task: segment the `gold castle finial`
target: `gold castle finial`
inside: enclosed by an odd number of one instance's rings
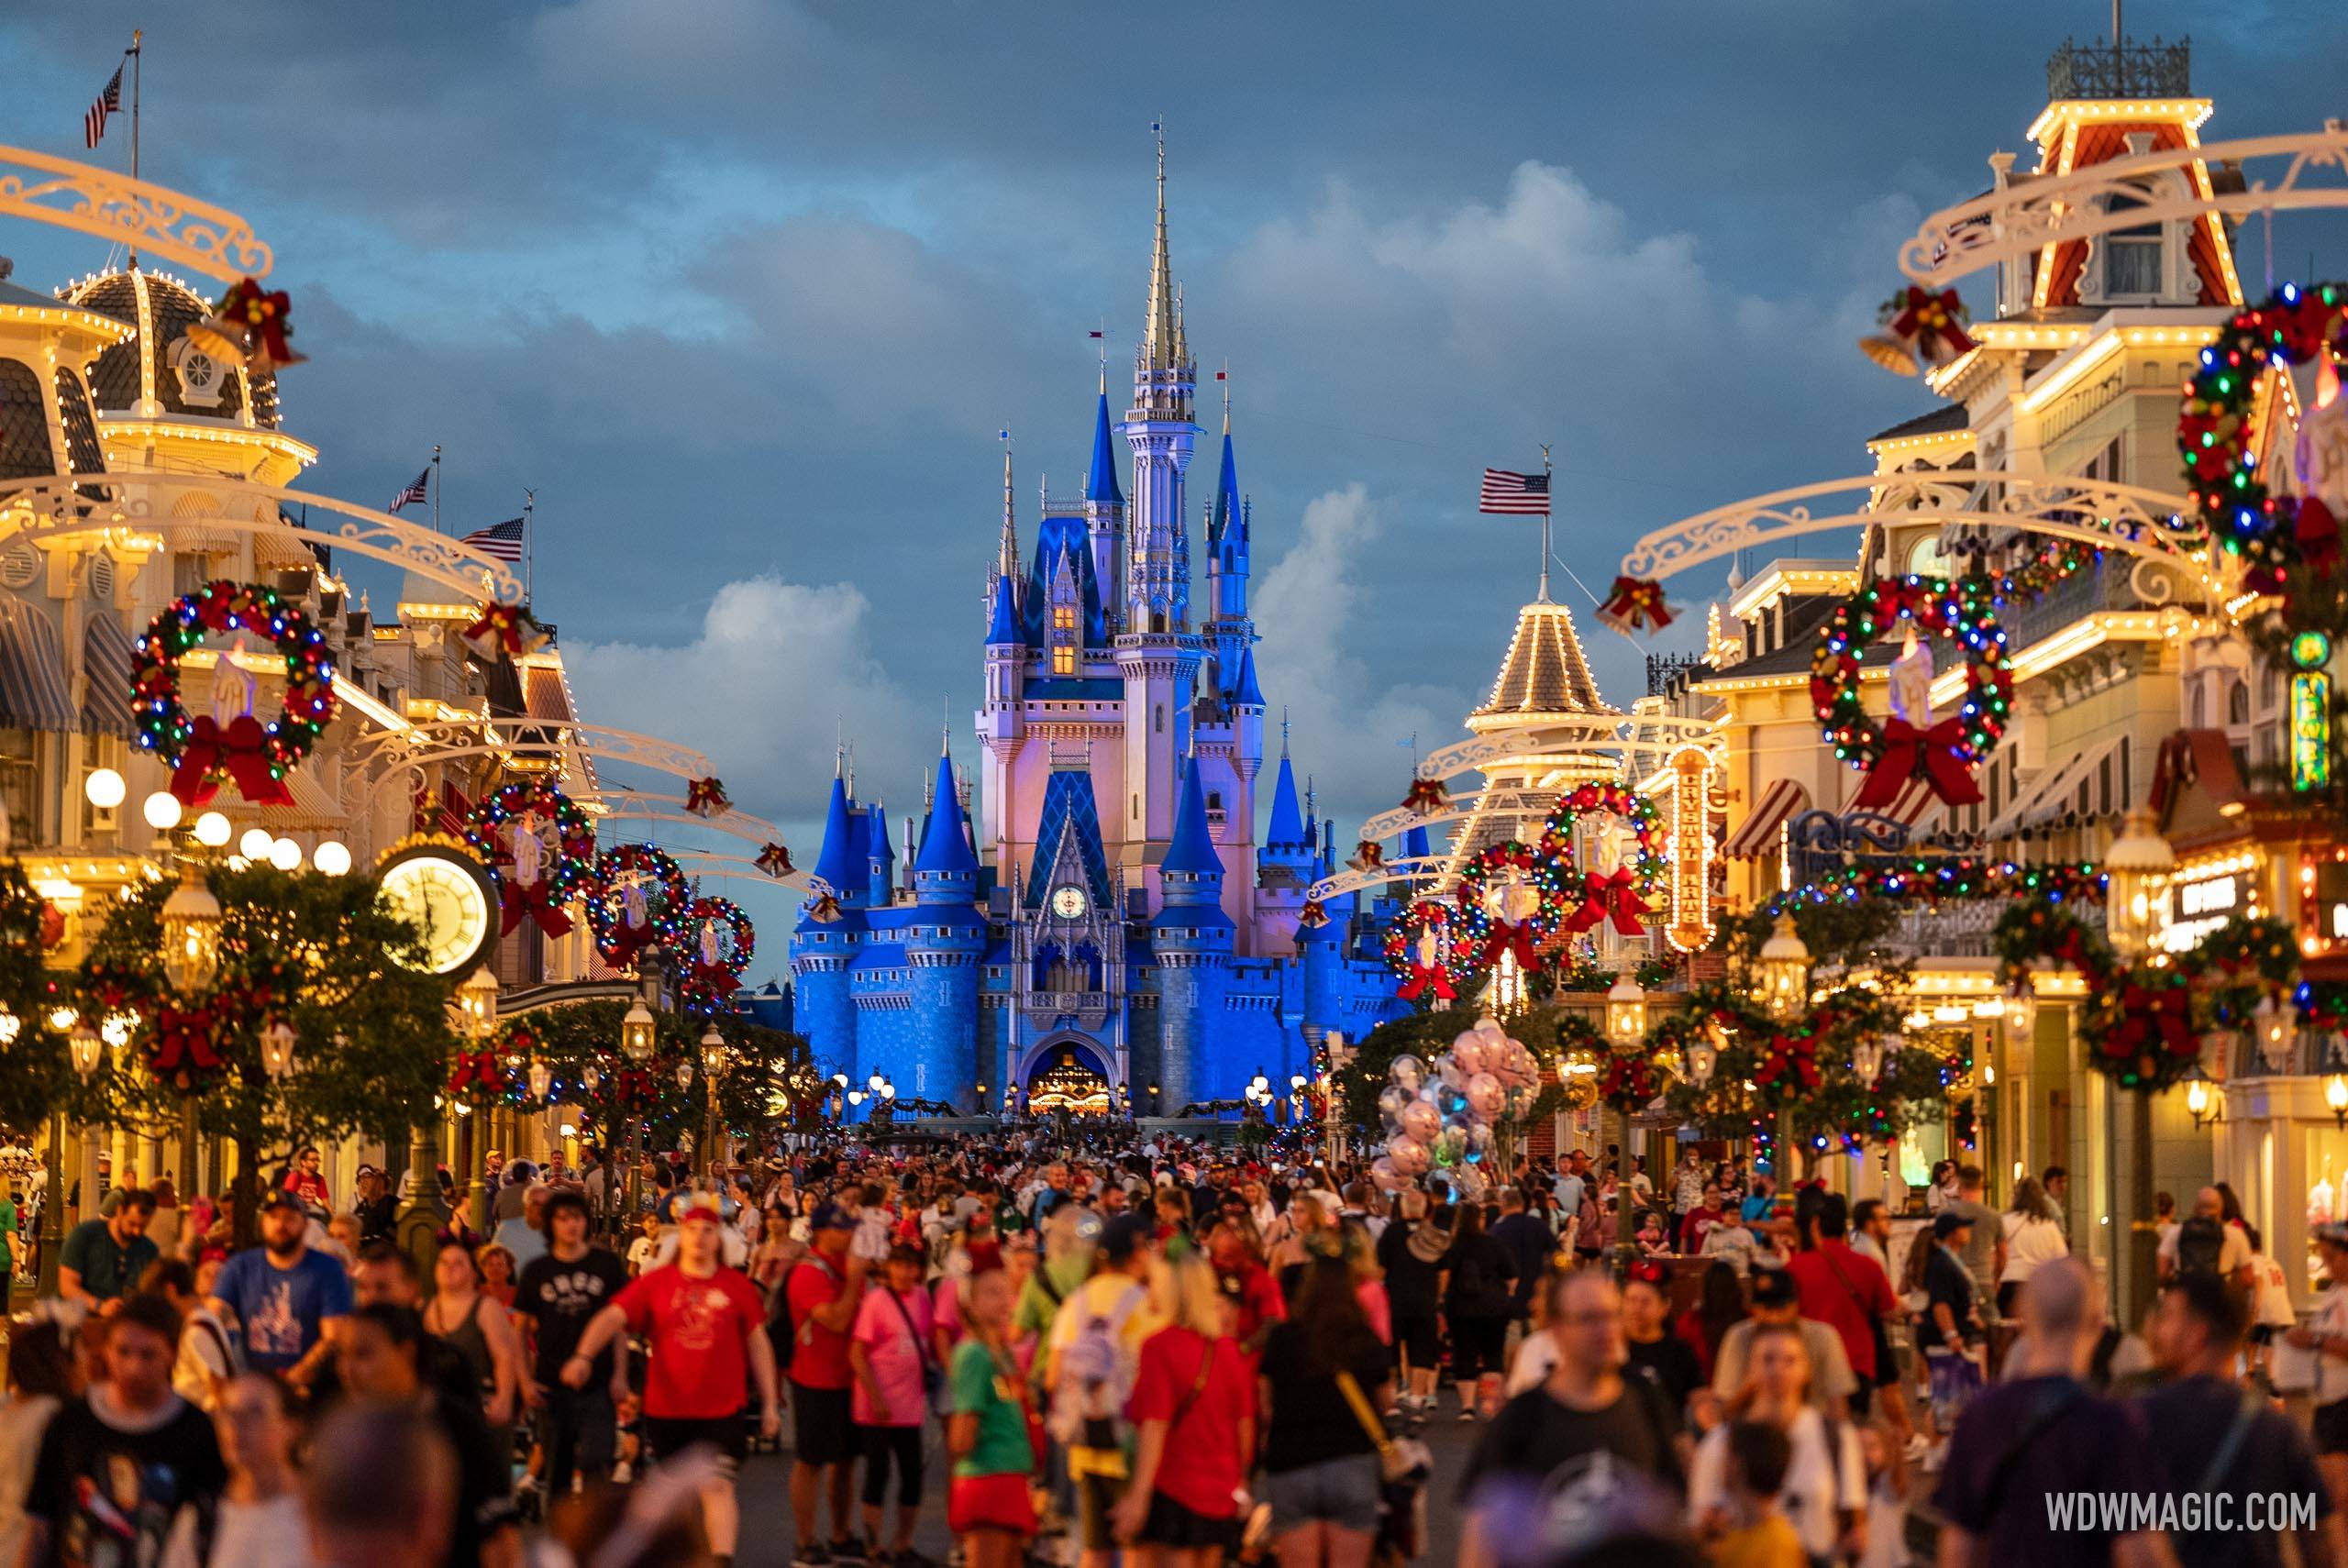
[[[1166,144],[1161,119],[1151,126],[1157,139],[1156,217],[1148,314],[1145,339],[1145,366],[1151,370],[1169,370],[1180,361],[1174,291],[1170,274],[1166,199]]]

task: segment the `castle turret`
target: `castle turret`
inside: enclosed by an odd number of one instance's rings
[[[951,758],[941,749],[932,804],[909,875],[914,902],[903,930],[913,1014],[921,1023],[904,1059],[894,1066],[862,1066],[863,1073],[887,1072],[903,1094],[949,1100],[966,1111],[979,1110],[975,1088],[979,1077],[978,1023],[980,962],[987,943],[987,926],[974,905],[980,865],[971,846]]]
[[[1118,462],[1109,408],[1104,359],[1098,400],[1091,460],[1083,497],[1083,507],[1096,580],[1101,584],[1101,598],[1113,615],[1122,619],[1121,569],[1124,546],[1124,500],[1116,474]]]
[[[1139,1052],[1132,1067],[1136,1077],[1162,1085],[1164,1104],[1176,1108],[1201,1096],[1218,1094],[1235,1066],[1207,1061],[1210,1021],[1220,1013],[1234,943],[1234,923],[1221,906],[1224,867],[1213,844],[1196,759],[1186,767],[1172,837],[1161,867],[1162,907],[1151,921],[1152,947],[1157,960],[1161,1027],[1155,1064]]]
[[[864,819],[850,800],[844,778],[836,771],[823,841],[813,875],[819,885],[803,909],[791,944],[795,987],[794,1011],[798,1025],[818,1055],[846,1063],[857,1061],[855,1015],[847,971],[866,935],[862,906],[869,893],[867,869],[857,854],[858,823]]]

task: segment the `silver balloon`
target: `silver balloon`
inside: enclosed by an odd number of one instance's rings
[[[1390,1066],[1390,1083],[1407,1092],[1414,1094],[1425,1080],[1426,1069],[1424,1062],[1415,1055],[1404,1054],[1394,1057]]]

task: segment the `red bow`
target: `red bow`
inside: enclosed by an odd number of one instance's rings
[[[627,924],[623,921],[613,923],[597,942],[598,952],[610,966],[621,968],[629,966],[650,942],[653,933],[649,920],[641,925]]]
[[[790,853],[785,845],[779,842],[768,842],[754,862],[757,868],[771,877],[780,878],[788,875],[794,869]]]
[[[267,732],[257,718],[247,712],[230,721],[225,728],[209,715],[197,717],[171,781],[171,793],[186,807],[200,807],[212,801],[223,775],[234,782],[248,802],[260,806],[290,806],[294,800],[282,780],[271,773]]]
[[[1674,618],[1667,608],[1659,582],[1619,575],[1611,587],[1609,599],[1596,613],[1601,622],[1619,630],[1660,630],[1668,626]]]
[[[549,895],[549,880],[544,878],[526,888],[508,877],[503,883],[501,934],[512,933],[526,916],[534,920],[548,936],[561,937],[570,931],[572,922]]]
[[[1414,1000],[1431,988],[1438,999],[1449,1001],[1456,999],[1456,993],[1452,982],[1448,966],[1441,964],[1430,966],[1412,964],[1410,979],[1396,991],[1401,999]]]
[[[2105,1049],[2113,1055],[2133,1055],[2157,1043],[2176,1057],[2198,1056],[2200,1046],[2191,1022],[2188,988],[2181,985],[2153,988],[2131,980],[2121,987],[2118,1006],[2121,1021],[2108,1038]]]
[[[1955,755],[1963,741],[1962,721],[1954,717],[1921,730],[1904,719],[1893,716],[1883,728],[1884,751],[1871,769],[1853,804],[1855,809],[1878,811],[1893,803],[1911,778],[1921,769],[1932,792],[1951,806],[1979,803],[1984,798],[1969,769]]]
[[[1448,809],[1449,802],[1446,787],[1438,779],[1414,778],[1405,795],[1401,807],[1421,815],[1429,816],[1438,814]]]
[[[475,1053],[458,1053],[453,1061],[451,1076],[446,1092],[453,1097],[476,1089],[485,1096],[493,1097],[506,1093],[507,1084],[497,1053],[492,1049]]]
[[[1635,875],[1629,867],[1619,867],[1612,872],[1602,876],[1592,873],[1583,880],[1581,906],[1561,924],[1567,933],[1589,931],[1611,919],[1617,933],[1628,936],[1644,934],[1645,929],[1641,918],[1652,911],[1635,891]]]
[[[2303,560],[2313,571],[2329,571],[2341,558],[2341,529],[2338,522],[2328,506],[2320,497],[2310,496],[2299,500],[2294,527],[2294,537]]]
[[[1822,1079],[1816,1060],[1814,1041],[1811,1036],[1790,1037],[1780,1034],[1772,1037],[1766,1058],[1752,1076],[1755,1084],[1767,1087],[1790,1072],[1805,1088],[1817,1088]]]
[[[500,655],[518,657],[543,647],[548,640],[546,633],[524,609],[516,605],[493,604],[486,606],[482,616],[463,632],[462,639],[470,650],[485,661],[493,661]]]
[[[185,1077],[195,1073],[217,1072],[224,1066],[216,1045],[221,1019],[211,1002],[185,1010],[166,1002],[158,1010],[155,1031],[155,1043],[150,1061],[151,1070],[159,1077]]]
[[[1496,964],[1503,954],[1513,953],[1519,968],[1527,973],[1540,970],[1541,961],[1534,944],[1534,934],[1531,923],[1495,922],[1489,930],[1478,959],[1479,966],[1489,967]]]
[[[1934,368],[1951,362],[1976,347],[1959,320],[1963,308],[1959,295],[1953,288],[1936,295],[1911,284],[1905,290],[1904,307],[1888,328],[1896,336],[1915,340],[1920,359]]]
[[[721,781],[714,776],[690,781],[684,807],[688,812],[707,819],[722,814],[730,809],[731,802]]]
[[[237,282],[221,300],[214,315],[199,323],[189,333],[198,346],[221,358],[243,360],[254,372],[268,373],[288,365],[303,362],[305,357],[291,349],[288,342],[290,301],[285,291],[264,291],[259,282],[249,276]]]
[[[1640,1107],[1654,1099],[1657,1091],[1650,1064],[1645,1057],[1614,1055],[1610,1058],[1599,1088],[1600,1096],[1611,1104]]]

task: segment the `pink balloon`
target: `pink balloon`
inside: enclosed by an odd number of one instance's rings
[[[1421,1146],[1431,1145],[1442,1129],[1441,1118],[1434,1107],[1424,1100],[1417,1100],[1405,1107],[1400,1118],[1403,1134],[1413,1143]]]
[[[1385,1159],[1407,1177],[1414,1178],[1425,1175],[1430,1164],[1427,1147],[1405,1135],[1398,1134],[1387,1143]]]
[[[1409,1180],[1403,1176],[1390,1158],[1381,1157],[1371,1165],[1369,1172],[1373,1185],[1381,1192],[1391,1194],[1403,1190],[1410,1185]]]
[[[1486,1039],[1471,1030],[1461,1034],[1455,1043],[1451,1054],[1464,1073],[1470,1077],[1489,1070],[1490,1063]]]
[[[1487,1071],[1471,1077],[1466,1088],[1469,1110],[1477,1121],[1489,1122],[1502,1110],[1505,1089],[1500,1078]]]

